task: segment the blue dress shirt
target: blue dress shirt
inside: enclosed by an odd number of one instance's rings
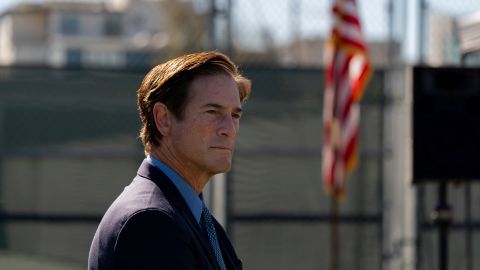
[[[147,161],[151,164],[159,169],[168,176],[168,177],[173,183],[179,191],[183,198],[186,202],[194,217],[197,222],[200,223],[200,219],[202,211],[203,202],[200,197],[187,182],[185,179],[184,179],[173,170],[164,163],[154,157],[150,155],[147,157]]]

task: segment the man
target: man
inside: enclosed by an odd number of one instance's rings
[[[155,67],[146,75],[138,91],[138,107],[142,123],[140,135],[147,157],[140,166],[137,175],[107,210],[94,236],[89,255],[88,268],[92,270],[120,269],[227,270],[243,268],[224,230],[208,211],[202,199],[202,190],[213,175],[227,171],[231,167],[234,145],[239,128],[239,121],[242,114],[242,104],[251,92],[250,81],[240,75],[235,65],[223,54],[216,52],[205,52],[182,56]]]

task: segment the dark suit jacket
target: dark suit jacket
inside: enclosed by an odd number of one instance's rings
[[[187,270],[211,270],[220,269],[216,260],[208,239],[204,232],[193,216],[184,199],[174,185],[163,172],[147,162],[143,161],[134,180],[124,190],[109,208],[102,219],[94,237],[89,254],[88,269],[95,270],[130,269]],[[218,222],[214,220],[217,236],[227,269],[232,270],[242,269],[241,261],[237,257],[235,252],[225,232]]]

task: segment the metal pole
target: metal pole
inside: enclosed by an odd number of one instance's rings
[[[233,236],[234,238],[233,230],[235,214],[234,211],[234,189],[233,185],[234,177],[233,177],[235,169],[233,165],[230,171],[226,173],[225,186],[226,192],[225,197],[225,211],[226,219],[224,227],[232,242],[234,241]]]
[[[465,216],[466,230],[465,234],[466,238],[466,270],[473,270],[473,257],[472,240],[473,236],[472,234],[472,230],[471,203],[471,196],[470,183],[467,179],[467,181],[465,185]]]
[[[420,64],[424,64],[425,62],[424,48],[425,46],[425,24],[426,6],[427,8],[426,0],[418,0],[420,1],[419,22],[419,31],[418,42],[419,62]]]
[[[394,39],[393,34],[393,26],[394,6],[393,0],[388,1],[388,14],[389,18],[388,27],[388,37],[387,63],[387,67],[385,71],[383,86],[380,93],[380,100],[379,104],[380,108],[379,131],[379,139],[380,141],[379,146],[378,171],[379,183],[378,187],[379,191],[378,194],[380,205],[384,205],[384,167],[385,149],[384,142],[385,144],[384,136],[385,120],[386,96],[386,89],[391,89],[393,83],[391,74],[393,70],[393,58],[394,60],[393,43]],[[389,235],[387,239],[390,239],[390,235],[391,233],[385,225],[385,210],[382,208],[380,222],[379,239],[381,254],[384,254],[384,244],[385,236]],[[384,256],[381,256],[381,260],[379,260],[379,269],[384,269]],[[391,211],[391,207],[390,209],[387,211]]]
[[[332,194],[331,199],[332,197],[331,204],[331,235],[330,243],[331,245],[330,249],[331,253],[331,270],[337,270],[338,268],[338,254],[339,250],[338,231],[338,203],[336,198]]]
[[[447,182],[443,181],[439,183],[438,196],[438,203],[434,211],[432,216],[434,221],[437,225],[439,229],[438,231],[439,247],[438,251],[439,261],[438,259],[439,266],[439,270],[448,270],[448,231],[452,220],[452,216],[450,207],[447,201],[448,195]]]
[[[3,185],[3,173],[2,171],[4,159],[7,151],[6,150],[5,133],[4,135],[5,130],[6,132],[7,124],[4,117],[6,113],[6,107],[3,102],[0,102],[0,195],[4,192],[2,192],[1,188]],[[5,221],[0,216],[0,244],[0,249],[7,249],[7,240],[6,225]],[[3,198],[0,196],[0,215],[4,211],[2,202]],[[5,101],[5,97],[2,97],[2,101]]]
[[[233,44],[232,39],[232,24],[232,0],[227,0],[226,15],[225,13],[227,28],[227,34],[226,47],[225,49],[228,56],[233,57],[232,52],[233,54],[233,50],[232,45]]]
[[[419,184],[417,188],[416,196],[417,198],[417,212],[416,219],[417,217],[416,228],[417,234],[416,238],[415,263],[415,269],[417,270],[421,269],[422,264],[423,262],[422,251],[423,247],[422,234],[424,226],[424,210],[423,206],[424,200],[425,195],[423,194],[425,193],[423,184]]]
[[[446,224],[443,222],[440,223],[439,234],[439,269],[442,270],[447,270],[448,268],[448,233]],[[447,188],[446,184],[442,182],[440,185],[439,190],[439,201],[440,205],[446,205],[447,197]]]
[[[294,64],[297,65],[300,61],[300,57],[301,45],[299,32],[300,28],[300,16],[301,18],[300,9],[301,1],[295,0],[290,0],[290,32],[292,39],[291,44],[296,44],[296,46],[292,46],[293,51],[292,49],[291,53],[293,57],[294,61]]]
[[[208,31],[209,37],[209,49],[211,50],[215,50],[217,46],[216,34],[215,31],[215,22],[217,14],[216,4],[216,0],[210,0],[210,4],[209,13],[210,13],[209,20],[209,27]]]
[[[473,238],[472,232],[471,201],[471,197],[470,182],[467,180],[465,184],[464,196],[465,200],[465,222],[466,226],[465,231],[466,264],[466,270],[473,270],[473,261],[472,236]],[[468,53],[461,53],[461,67],[465,67],[466,56],[467,58]]]

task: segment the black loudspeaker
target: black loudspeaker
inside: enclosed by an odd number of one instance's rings
[[[443,181],[460,180],[465,181],[480,180],[480,68],[448,68],[414,67],[413,73],[413,183],[428,181]]]

